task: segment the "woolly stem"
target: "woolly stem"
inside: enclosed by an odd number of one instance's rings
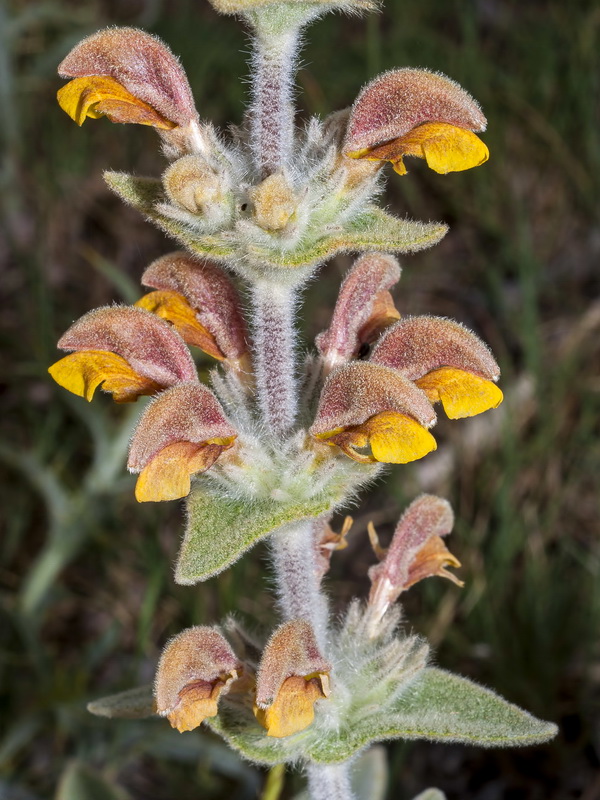
[[[346,762],[341,764],[329,765],[307,764],[308,787],[311,800],[354,800],[355,796],[352,792],[350,778],[350,763]]]
[[[264,24],[264,16],[261,24],[255,26],[254,47],[252,62],[252,101],[250,109],[251,143],[255,166],[260,176],[266,177],[291,161],[294,136],[293,77],[295,72],[300,26],[293,23],[289,28]]]
[[[290,430],[297,414],[297,384],[295,372],[295,348],[296,332],[294,328],[294,314],[296,302],[296,289],[285,286],[257,284],[252,289],[254,312],[253,316],[254,338],[254,368],[258,401],[264,423],[268,430],[276,437],[284,437]]]
[[[320,590],[321,579],[317,571],[315,545],[315,520],[303,520],[287,526],[271,537],[272,558],[275,571],[279,604],[285,621],[300,618],[307,620],[313,628],[321,652],[326,655],[327,644],[328,608],[326,599]]]

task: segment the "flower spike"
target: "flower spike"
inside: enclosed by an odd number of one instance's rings
[[[211,391],[198,382],[181,384],[161,393],[146,409],[139,422],[131,441],[128,463],[129,470],[140,474],[136,487],[136,499],[141,502],[177,499],[189,495],[191,475],[208,470],[224,451],[233,445],[237,432],[228,422],[218,401]]]
[[[238,678],[242,670],[242,666],[228,643],[218,629],[206,626],[196,626],[183,631],[168,642],[162,653],[156,675],[154,692],[158,714],[167,717],[172,726],[180,732],[191,731],[200,725],[204,719],[216,716],[219,697],[228,691],[231,683]]]
[[[58,342],[59,349],[75,351],[50,367],[49,372],[58,384],[89,401],[100,384],[106,392],[111,392],[118,403],[135,401],[140,395],[150,395],[183,381],[197,381],[196,369],[185,343],[166,323],[144,310],[125,306],[99,308],[85,315],[70,327]]]
[[[368,343],[387,325],[399,318],[388,290],[399,280],[401,271],[397,261],[393,256],[377,253],[369,253],[358,259],[346,276],[342,284],[329,328],[316,337],[316,346],[328,365],[333,366],[357,356],[363,343]]]
[[[418,69],[401,69],[384,73],[365,87],[359,95],[352,108],[343,150],[347,157],[392,162],[395,171],[401,175],[406,174],[403,158],[408,155],[424,158],[430,168],[441,174],[468,169],[483,164],[490,155],[485,144],[474,133],[485,130],[486,120],[477,102],[454,81],[440,74]]]
[[[356,362],[336,369],[325,382],[316,417],[310,432],[315,438],[327,444],[339,446],[346,455],[361,463],[406,463],[422,457],[437,447],[435,440],[428,430],[436,421],[435,413],[424,392],[394,370],[366,362]],[[370,446],[370,453],[358,452]]]
[[[254,712],[259,722],[267,731],[268,736],[282,738],[305,729],[314,721],[314,701],[329,696],[329,673],[332,667],[323,657],[318,648],[313,630],[309,623],[301,618],[282,624],[273,634],[265,647],[258,671]]]
[[[503,398],[502,392],[495,384],[499,377],[500,370],[488,347],[474,334],[459,323],[442,318],[426,316],[420,316],[403,319],[387,330],[374,349],[370,361],[399,371],[403,375],[414,382],[425,392],[432,403],[441,402],[448,417],[454,419],[476,415],[499,405]]]

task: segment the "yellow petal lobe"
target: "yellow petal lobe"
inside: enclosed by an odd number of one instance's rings
[[[101,384],[104,391],[112,393],[114,401],[119,403],[136,401],[139,396],[153,394],[161,388],[158,384],[134,371],[125,359],[113,352],[88,350],[72,353],[57,362],[48,369],[49,373],[59,385],[77,395],[91,401],[95,391]]]
[[[372,453],[376,461],[385,463],[402,464],[417,460],[437,448],[436,440],[427,430],[412,418],[396,412],[384,412],[374,416],[361,426],[362,430],[368,438]]]
[[[312,724],[314,717],[314,702],[326,696],[321,687],[320,677],[312,677],[308,679],[300,676],[292,676],[285,680],[274,701],[266,710],[254,706],[254,713],[258,721],[267,730],[267,736],[278,738],[283,738],[303,730]]]
[[[188,495],[191,488],[191,476],[196,473],[205,471],[211,467],[224,449],[230,447],[233,442],[233,437],[226,439],[215,440],[198,444],[185,441],[176,442],[163,448],[155,455],[141,472],[136,483],[135,495],[138,502],[157,502],[178,499]]]
[[[80,127],[87,117],[95,119],[105,115],[113,122],[143,124],[170,131],[177,125],[164,117],[151,106],[133,95],[112,77],[99,75],[74,78],[57,92],[57,99],[61,107]]]
[[[199,726],[206,718],[217,716],[219,695],[227,682],[218,679],[213,682],[199,680],[187,685],[179,693],[179,701],[176,707],[167,716],[172,727],[177,729],[180,733],[193,730]]]
[[[198,320],[195,312],[185,297],[177,292],[166,290],[152,291],[138,300],[135,305],[148,311],[171,323],[187,344],[196,346],[216,359],[221,360],[225,358],[212,335]]]
[[[503,394],[494,382],[463,370],[450,367],[443,367],[429,373],[415,382],[425,392],[432,403],[441,402],[447,415],[451,419],[470,417],[499,406],[503,399]]]
[[[404,175],[407,171],[402,159],[406,156],[424,158],[431,169],[441,174],[465,170],[479,166],[489,159],[489,150],[483,141],[472,131],[443,122],[427,122],[415,127],[403,136],[368,149],[347,154],[353,158],[364,158],[368,160],[386,160],[392,163],[397,174]]]

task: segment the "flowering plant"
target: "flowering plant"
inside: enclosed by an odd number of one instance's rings
[[[141,282],[150,290],[135,305],[98,308],[74,323],[58,342],[68,354],[49,369],[57,383],[90,401],[99,386],[121,404],[150,395],[130,442],[128,468],[138,475],[135,498],[144,503],[186,498],[187,522],[174,577],[180,584],[194,584],[221,573],[259,540],[269,539],[282,622],[265,641],[258,641],[233,620],[186,629],[165,645],[153,684],[90,703],[91,712],[110,717],[163,716],[182,733],[206,723],[245,757],[259,764],[295,764],[304,767],[312,800],[358,797],[352,786],[352,764],[359,751],[380,740],[405,737],[506,746],[545,741],[557,731],[477,684],[429,665],[427,642],[401,630],[398,597],[419,581],[437,575],[462,584],[448,568],[461,566],[444,543],[455,522],[447,501],[424,493],[404,511],[388,549],[382,548],[373,525],[369,529],[375,555],[367,601],[353,600],[339,625],[331,620],[322,584],[334,552],[345,546],[351,518],[337,534],[329,521],[389,464],[407,464],[435,450],[436,405],[452,420],[485,412],[500,405],[499,368],[487,345],[458,322],[431,316],[400,317],[390,292],[401,276],[395,253],[409,253],[436,244],[446,232],[446,225],[398,219],[377,206],[385,161],[404,176],[407,156],[419,157],[440,174],[476,167],[488,159],[487,147],[477,135],[487,123],[476,101],[448,77],[420,69],[399,69],[381,75],[364,87],[351,108],[297,128],[292,89],[300,33],[306,24],[331,8],[370,9],[360,0],[330,2],[212,0],[218,11],[242,16],[253,36],[252,99],[243,123],[226,138],[198,115],[185,73],[171,51],[155,37],[134,28],[106,29],[83,40],[61,62],[59,73],[70,80],[58,93],[59,104],[80,126],[88,117],[155,127],[168,164],[160,180],[106,172],[108,186],[186,248],[160,257],[145,270]],[[344,252],[360,253],[342,283],[329,327],[316,338],[315,351],[299,361],[295,320],[302,289],[327,259]],[[200,382],[190,346],[216,359],[209,387]]]

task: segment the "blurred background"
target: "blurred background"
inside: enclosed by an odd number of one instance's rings
[[[600,685],[599,394],[600,390],[599,189],[600,157],[598,108],[600,7],[592,0],[446,0],[389,0],[381,14],[361,19],[331,15],[310,27],[298,82],[300,113],[324,115],[351,103],[366,80],[393,66],[419,66],[444,71],[479,99],[489,120],[490,163],[469,172],[440,177],[412,158],[407,177],[390,176],[386,205],[398,214],[450,223],[450,233],[435,249],[403,259],[404,274],[395,294],[401,312],[449,315],[472,328],[489,343],[502,365],[505,402],[497,412],[437,427],[438,451],[414,466],[394,468],[357,507],[349,549],[336,554],[328,583],[335,609],[368,586],[366,571],[372,560],[365,529],[371,518],[385,541],[405,505],[422,489],[449,497],[458,516],[450,547],[462,562],[463,591],[444,581],[425,581],[406,595],[407,625],[432,639],[438,664],[483,682],[538,716],[560,724],[560,736],[548,746],[500,751],[425,743],[390,744],[390,800],[407,800],[429,785],[439,786],[451,800],[600,799]],[[180,736],[163,721],[121,722],[93,718],[84,708],[90,699],[151,681],[162,643],[186,625],[214,622],[232,611],[255,627],[270,628],[276,619],[264,549],[259,546],[222,576],[196,588],[176,587],[171,575],[183,521],[179,503],[137,506],[124,463],[133,412],[99,393],[91,406],[53,385],[45,370],[57,357],[55,341],[74,319],[98,305],[137,300],[142,269],[174,245],[111,195],[101,179],[104,168],[158,176],[164,167],[153,130],[89,120],[81,131],[57,107],[57,63],[83,35],[112,24],[141,26],[165,38],[187,69],[201,115],[223,125],[241,120],[246,94],[246,35],[233,18],[219,18],[204,0],[0,0],[0,60],[2,343],[0,603],[0,799],[5,800],[239,800],[278,796],[272,785],[264,795],[266,773],[242,762],[206,730]],[[303,319],[307,344],[324,327],[348,259],[327,265],[308,293]],[[303,786],[300,775],[288,775],[279,797],[290,798]]]

